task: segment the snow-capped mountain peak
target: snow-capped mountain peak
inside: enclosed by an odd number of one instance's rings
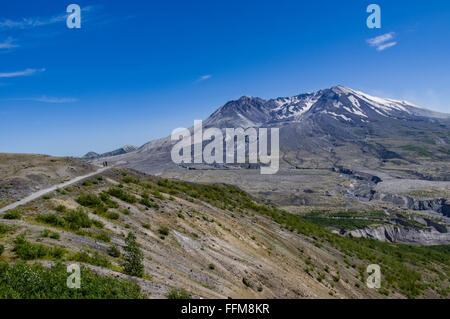
[[[254,126],[260,126],[264,124],[277,125],[276,123],[301,122],[305,119],[320,116],[326,116],[333,120],[340,121],[344,123],[365,123],[373,121],[379,121],[387,118],[400,119],[409,119],[417,117],[427,118],[448,118],[450,115],[430,111],[406,101],[376,97],[360,91],[355,90],[345,86],[340,85],[327,89],[323,89],[315,92],[302,94],[290,97],[280,97],[269,100],[265,100],[254,97],[242,97],[238,100],[229,102],[217,110],[206,122],[207,126],[225,127],[226,125],[247,127]]]

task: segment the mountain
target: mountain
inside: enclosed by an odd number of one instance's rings
[[[82,160],[86,160],[90,161],[96,159],[107,157],[115,156],[125,154],[137,150],[137,147],[130,145],[126,145],[116,150],[115,150],[101,154],[92,151],[87,153],[83,156],[81,158]]]
[[[211,115],[205,122],[206,126],[233,127],[239,125],[243,127],[251,127],[266,125],[278,126],[284,123],[295,123],[311,117],[326,117],[330,119],[360,124],[385,118],[398,119],[432,118],[443,119],[450,119],[450,114],[440,113],[424,109],[409,102],[376,97],[342,86],[336,86],[329,89],[322,90],[312,93],[303,94],[292,97],[281,97],[266,101],[259,98],[243,97],[236,101],[228,102]]]
[[[450,173],[438,174],[431,174],[416,166],[418,159],[416,155],[431,154],[430,158],[442,163],[448,160],[450,115],[431,111],[408,102],[376,97],[342,86],[337,86],[315,92],[302,94],[292,97],[283,97],[267,100],[255,97],[245,97],[226,103],[202,123],[204,127],[232,128],[239,127],[280,127],[281,166],[289,168],[335,168],[339,167],[378,168],[389,160],[404,160],[406,165],[411,167],[411,174],[415,176],[425,176],[430,179],[450,179]],[[109,161],[149,173],[160,173],[175,165],[171,162],[170,151],[174,143],[169,137],[150,142],[131,152],[108,158]]]

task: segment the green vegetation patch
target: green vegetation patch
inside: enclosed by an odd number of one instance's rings
[[[370,220],[358,219],[336,218],[311,217],[310,217],[306,217],[306,219],[317,225],[325,227],[333,227],[338,228],[344,230],[353,230],[366,228],[370,226],[381,225],[385,223],[383,222]]]
[[[16,228],[17,227],[13,226],[6,225],[2,223],[0,223],[0,236],[3,235],[4,235],[11,232],[15,230]]]
[[[158,209],[159,207],[159,205],[152,200],[154,199],[150,199],[148,194],[145,193],[141,195],[142,198],[139,203],[149,208],[153,208]]]
[[[169,292],[168,297],[168,299],[191,299],[191,297],[187,291],[183,288],[179,288],[181,289],[173,289]]]
[[[140,248],[140,244],[136,240],[136,236],[130,232],[125,240],[126,245],[124,248],[125,253],[124,256],[124,261],[122,265],[124,273],[132,276],[139,277],[143,277],[145,273],[144,272],[143,258],[144,258],[143,254]]]
[[[135,299],[144,297],[139,286],[135,283],[122,279],[111,277],[95,275],[90,269],[81,266],[81,276],[82,280],[80,289],[69,289],[66,282],[68,277],[68,274],[65,266],[61,264],[56,265],[51,268],[46,268],[39,264],[29,265],[22,263],[11,265],[4,263],[0,263],[0,299],[124,299],[128,298]]]
[[[441,148],[438,149],[438,151],[447,155],[450,155],[450,149],[446,149],[441,147]]]
[[[105,232],[91,232],[87,230],[90,229],[94,226],[97,228],[103,228],[104,224],[100,221],[90,219],[88,215],[83,208],[78,208],[78,209],[66,211],[64,214],[42,214],[37,216],[36,220],[41,223],[66,230],[77,234],[81,236],[88,236],[100,240],[107,242],[110,242],[110,236]]]
[[[87,250],[83,250],[78,252],[73,253],[69,256],[68,257],[69,260],[81,262],[89,264],[96,266],[107,268],[111,268],[111,264],[107,256],[100,253],[96,251],[92,252]]]
[[[377,219],[389,217],[382,211],[374,210],[369,211],[313,211],[305,215],[304,218],[313,223],[325,227],[331,227],[338,228],[344,230],[353,230],[365,228],[372,226],[381,225],[386,223]]]
[[[67,230],[76,231],[85,228],[89,228],[95,224],[96,226],[100,226],[100,223],[92,221],[84,209],[79,208],[74,210],[69,210],[64,214],[42,214],[37,216],[36,219],[37,221],[53,226],[63,228]]]
[[[23,234],[16,237],[14,241],[14,246],[13,250],[18,258],[23,260],[46,259],[61,259],[66,252],[67,251],[60,247],[53,247],[47,246],[40,244],[36,244],[28,242],[25,238],[24,234]]]
[[[433,154],[425,148],[423,147],[411,145],[404,145],[406,146],[401,146],[400,149],[407,151],[415,152],[417,154],[424,157],[432,157]]]
[[[22,215],[22,213],[19,209],[15,208],[17,209],[13,209],[6,211],[3,217],[5,219],[11,220],[20,219]]]

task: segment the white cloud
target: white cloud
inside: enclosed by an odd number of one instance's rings
[[[38,72],[43,72],[47,70],[44,68],[40,69],[28,69],[21,71],[12,72],[6,73],[0,73],[0,78],[10,78],[24,76],[29,76],[34,74]]]
[[[9,49],[18,47],[18,45],[13,43],[15,40],[13,38],[9,37],[4,42],[0,42],[0,49]]]
[[[391,42],[384,44],[380,45],[377,47],[377,51],[382,51],[388,48],[395,46],[398,43],[394,41],[395,42]]]
[[[61,16],[56,16],[48,18],[24,18],[20,20],[16,20],[4,19],[0,21],[0,29],[23,29],[32,28],[40,26],[48,25],[63,21],[66,19],[66,15],[59,15]]]
[[[370,46],[375,47],[377,51],[382,51],[388,48],[395,46],[397,43],[396,41],[390,41],[393,40],[395,36],[395,32],[391,32],[372,38],[366,40],[366,41]]]
[[[77,100],[79,99],[71,98],[60,98],[56,97],[40,96],[42,97],[28,98],[17,98],[11,99],[9,100],[20,101],[31,101],[35,102],[52,103],[71,103],[79,101]]]
[[[49,25],[65,21],[68,15],[69,14],[65,13],[64,14],[52,16],[53,17],[46,17],[24,18],[17,20],[4,19],[0,20],[0,29],[27,29],[32,28]],[[88,6],[81,9],[82,12],[88,12],[93,10],[95,6]]]
[[[197,82],[199,82],[207,80],[211,78],[213,76],[211,75],[207,74],[209,75],[205,75],[201,76],[198,80],[197,78]]]
[[[372,46],[377,46],[384,42],[388,41],[394,38],[395,33],[394,32],[390,32],[367,40],[368,43]]]

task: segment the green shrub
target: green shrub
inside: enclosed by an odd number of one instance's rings
[[[210,270],[214,270],[215,269],[215,265],[211,263],[210,265],[209,263],[209,268]]]
[[[155,198],[162,200],[164,200],[164,198],[159,191],[155,191],[152,193]]]
[[[11,226],[2,224],[0,224],[0,235],[3,235],[15,229],[15,226]]]
[[[109,212],[106,217],[109,219],[114,220],[118,220],[120,216],[118,213],[113,212]]]
[[[93,237],[99,240],[109,243],[111,240],[110,236],[106,233],[105,232],[101,232],[99,233],[94,235]]]
[[[191,299],[191,297],[187,291],[183,288],[179,288],[181,289],[173,289],[169,292],[168,297],[168,299]]]
[[[383,288],[380,288],[379,291],[379,293],[385,295],[385,296],[389,296],[389,294],[390,294],[388,290]]]
[[[125,215],[130,215],[130,211],[129,210],[124,208],[125,209],[120,209],[120,212],[124,214]]]
[[[66,224],[66,220],[60,216],[55,214],[47,214],[45,215],[39,215],[37,218],[38,221],[54,226],[60,227],[64,227]]]
[[[144,277],[144,270],[143,259],[144,257],[139,245],[136,240],[136,236],[130,232],[125,240],[126,246],[124,247],[125,253],[124,258],[124,262],[122,263],[123,271],[126,274],[137,277]]]
[[[77,203],[83,206],[87,207],[94,208],[100,205],[102,205],[102,201],[94,194],[82,194],[76,199]]]
[[[29,265],[22,263],[8,265],[7,263],[0,263],[0,299],[104,299],[117,299],[131,298],[135,299],[144,297],[138,284],[122,279],[98,275],[86,267],[81,267],[81,272],[82,284],[80,289],[68,289],[66,283],[68,275],[65,265],[58,264],[50,268],[46,268],[39,264]]]
[[[108,248],[108,254],[113,257],[117,258],[121,256],[120,250],[119,250],[117,246],[113,245]]]
[[[87,250],[83,250],[78,252],[77,252],[69,257],[68,259],[89,264],[96,266],[107,268],[111,266],[111,264],[107,256],[103,255],[96,251],[92,252],[86,251]]]
[[[319,276],[317,278],[318,281],[321,282],[325,279],[325,275],[323,274],[319,274]]]
[[[50,234],[50,238],[57,240],[61,239],[60,238],[60,234],[56,232],[51,232]]]
[[[92,185],[92,181],[91,180],[87,180],[83,182],[82,185],[83,186],[91,186]]]
[[[46,229],[44,229],[41,233],[41,237],[45,238],[49,236],[50,232],[50,230]]]
[[[55,210],[61,213],[65,212],[66,211],[66,207],[63,205],[57,205],[59,206],[55,207]]]
[[[81,228],[90,228],[92,224],[92,220],[89,219],[88,215],[85,211],[81,209],[76,209],[78,210],[70,210],[67,214],[64,219],[67,221],[68,225],[69,228],[73,230],[77,230]]]
[[[89,219],[88,214],[81,208],[74,210],[70,210],[66,212],[64,216],[62,216],[55,214],[46,214],[37,216],[37,220],[43,223],[50,225],[67,229],[73,231],[77,231],[83,228],[90,228],[94,224],[93,220]],[[100,226],[100,223],[96,222],[94,223],[98,226]]]
[[[3,254],[4,250],[5,249],[3,245],[0,245],[0,256]]]
[[[139,184],[139,180],[129,176],[127,176],[123,178],[122,181],[127,184],[131,183],[138,184]]]
[[[102,205],[99,205],[94,208],[93,213],[97,215],[103,215],[107,213],[108,212],[108,208],[106,206]]]
[[[40,244],[36,244],[28,242],[23,234],[16,237],[14,241],[14,246],[13,250],[18,258],[25,260],[29,260],[45,258],[49,258],[60,259],[65,254],[65,250],[59,247],[51,247]]]
[[[161,226],[163,227],[160,227],[158,231],[161,235],[165,236],[169,235],[169,228],[165,226]]]
[[[103,221],[102,223],[100,220],[98,220],[92,219],[92,223],[95,227],[100,228],[100,229],[104,227]]]
[[[156,203],[152,202],[153,201],[149,199],[148,194],[147,196],[142,198],[139,202],[141,204],[149,208],[153,208],[158,209],[159,207],[160,206]]]
[[[108,190],[108,194],[115,197],[120,199],[128,203],[132,204],[137,202],[139,200],[133,195],[127,194],[123,189],[114,187],[112,187]]]
[[[11,209],[6,212],[3,217],[5,219],[11,220],[20,219],[22,215],[21,211],[18,209]]]
[[[99,196],[101,200],[107,207],[112,208],[119,208],[119,206],[115,201],[111,200],[109,194],[105,192],[101,192]]]

